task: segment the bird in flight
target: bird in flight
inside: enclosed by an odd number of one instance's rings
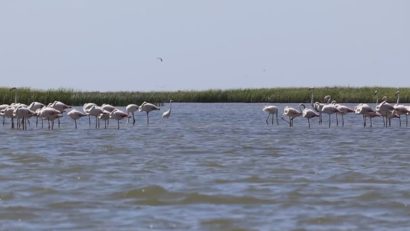
[[[157,57],[157,59],[161,62],[163,62],[163,58],[161,57]]]

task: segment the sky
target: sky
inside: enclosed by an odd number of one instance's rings
[[[28,87],[37,89],[64,88],[88,91],[161,91],[254,88],[343,86],[359,87],[364,86],[410,87],[410,1],[406,0],[279,0],[118,0],[0,0],[0,87]]]

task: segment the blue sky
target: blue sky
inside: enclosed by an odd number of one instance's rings
[[[208,0],[204,1],[186,0],[125,0],[117,1],[95,0],[12,0],[0,0],[0,86],[29,87],[43,89],[63,87],[84,90],[114,91],[187,90],[276,87],[347,86],[377,86],[410,87],[410,1],[402,0],[311,0],[280,1],[270,0]],[[163,57],[162,63],[157,57]]]

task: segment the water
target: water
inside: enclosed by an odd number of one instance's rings
[[[116,123],[112,121],[109,129],[91,129],[86,118],[81,119],[78,131],[70,119],[64,117],[61,127],[51,131],[34,127],[32,123],[28,131],[11,130],[8,124],[0,129],[0,230],[282,230],[404,230],[410,227],[410,165],[409,146],[410,128],[398,127],[398,121],[394,120],[391,128],[383,128],[382,120],[375,118],[373,128],[363,128],[361,116],[351,114],[345,117],[345,127],[327,127],[327,117],[320,127],[316,119],[312,120],[312,128],[308,130],[305,118],[295,118],[294,128],[289,128],[283,120],[279,126],[265,125],[266,114],[261,110],[264,104],[183,104],[173,104],[173,113],[169,120],[162,120],[160,114],[167,109],[167,105],[159,112],[151,112],[149,127],[145,123],[145,114],[139,113],[134,127],[122,120],[120,130],[116,130]]]

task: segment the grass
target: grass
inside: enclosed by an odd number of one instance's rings
[[[140,104],[144,101],[155,103],[162,103],[172,99],[176,102],[248,102],[291,103],[310,102],[311,89],[307,88],[271,88],[249,89],[240,89],[193,91],[172,91],[150,92],[131,92],[127,91],[119,92],[100,92],[96,91],[92,92],[78,91],[71,89],[61,89],[39,90],[27,88],[19,88],[15,90],[10,90],[10,88],[0,88],[0,104],[8,104],[13,103],[17,95],[17,102],[28,104],[34,101],[45,103],[49,103],[58,100],[70,105],[82,105],[87,102],[92,102],[100,105],[104,103],[120,106],[124,106],[131,103]],[[331,95],[333,99],[340,103],[344,103],[375,102],[374,90],[378,89],[379,97],[387,95],[389,103],[397,101],[395,95],[397,88],[367,87],[354,88],[350,87],[323,87],[314,89],[314,97],[315,101],[323,101],[324,95]],[[400,88],[400,103],[410,103],[410,88]]]

